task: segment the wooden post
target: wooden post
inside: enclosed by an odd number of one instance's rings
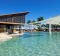
[[[21,28],[20,30],[21,26],[20,24],[19,27],[19,33],[21,33]]]

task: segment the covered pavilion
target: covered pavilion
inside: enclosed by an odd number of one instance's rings
[[[60,25],[60,15],[54,17],[52,17],[48,19],[41,21],[35,23],[37,23],[48,24],[49,24],[49,32],[51,35],[51,25],[53,24]]]

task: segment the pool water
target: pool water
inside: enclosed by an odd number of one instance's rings
[[[0,56],[60,56],[60,33],[58,32],[53,32],[51,35],[47,32],[37,32],[33,33],[35,32],[31,33],[26,32],[23,36],[16,36],[9,40],[4,42],[0,42]]]

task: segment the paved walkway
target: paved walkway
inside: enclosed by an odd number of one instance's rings
[[[10,39],[12,39],[13,36],[19,35],[23,35],[23,33],[19,34],[9,34],[9,35],[6,33],[0,33],[0,43],[2,41],[6,41]]]

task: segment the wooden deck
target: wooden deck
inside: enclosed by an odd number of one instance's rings
[[[7,24],[16,25],[24,25],[24,23],[20,23],[8,22],[0,22],[0,24],[5,24],[3,25]]]

